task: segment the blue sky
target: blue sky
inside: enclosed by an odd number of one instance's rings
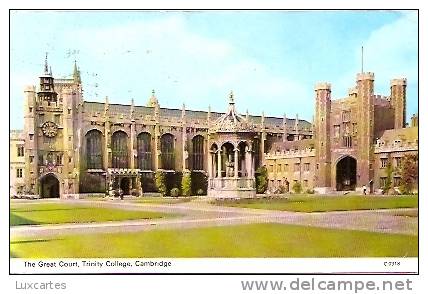
[[[298,113],[300,118],[311,120],[314,112],[314,84],[322,80],[332,83],[332,99],[346,97],[348,88],[355,85],[355,76],[361,67],[361,45],[364,45],[364,69],[375,73],[375,94],[389,95],[389,82],[391,78],[408,77],[407,104],[407,118],[417,111],[418,63],[417,12],[381,11],[290,11],[201,11],[185,12],[171,11],[71,12],[13,11],[11,17],[11,129],[23,128],[23,89],[26,84],[37,84],[37,77],[42,71],[46,51],[55,77],[65,77],[71,75],[75,58],[81,70],[85,101],[103,101],[107,95],[111,103],[129,104],[132,97],[137,105],[145,105],[153,88],[162,107],[181,108],[183,102],[188,109],[207,110],[210,104],[213,111],[224,111],[229,91],[234,90],[238,111],[243,113],[248,109],[251,114],[260,114],[263,110],[267,116],[294,117]]]

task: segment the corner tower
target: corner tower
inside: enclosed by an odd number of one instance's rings
[[[327,83],[318,83],[315,87],[316,100],[315,121],[315,149],[317,166],[316,171],[317,175],[316,180],[316,184],[318,192],[323,193],[327,192],[327,191],[331,185],[331,152],[330,148],[331,146],[330,125],[331,103],[331,84]]]
[[[373,154],[374,132],[374,73],[368,72],[363,73],[358,73],[356,78],[357,82],[357,105],[358,129],[357,140],[358,144],[357,163],[357,186],[361,189],[364,185],[368,187],[373,178],[373,162],[374,158]]]
[[[407,82],[405,78],[395,79],[391,80],[390,84],[391,94],[391,104],[394,109],[394,129],[398,129],[406,127],[406,86]]]

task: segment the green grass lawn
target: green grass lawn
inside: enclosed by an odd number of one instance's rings
[[[215,204],[228,206],[261,209],[304,212],[315,212],[338,211],[377,209],[404,208],[418,208],[418,196],[330,196],[299,195],[286,197],[265,199],[261,198],[252,199],[226,200],[220,200],[214,201]]]
[[[192,201],[196,197],[143,197],[145,196],[134,199],[130,200],[130,201],[138,203],[142,203],[161,204],[169,204],[184,203]]]
[[[112,208],[104,208],[85,205],[79,205],[63,203],[24,203],[26,204],[11,203],[10,218],[10,226],[26,225],[47,224],[74,223],[94,222],[113,221],[143,219],[149,219],[166,217],[172,215],[163,213],[143,211],[135,211]]]
[[[197,228],[178,230],[157,230],[134,233],[92,234],[63,236],[56,238],[42,238],[12,239],[10,248],[12,257],[35,258],[105,258],[109,257],[124,258],[151,257],[413,257],[418,255],[418,237],[414,236],[331,229],[279,224],[251,224],[220,227]]]

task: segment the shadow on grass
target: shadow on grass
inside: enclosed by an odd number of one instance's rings
[[[32,207],[31,209],[21,208],[13,208],[12,207],[11,212],[31,212],[35,211],[39,212],[54,211],[64,211],[73,210],[73,211],[77,210],[81,210],[92,209],[91,207],[79,207],[61,208],[43,209],[36,209]]]
[[[10,215],[10,226],[28,225],[35,225],[40,224],[42,223],[38,222],[22,217],[11,212]]]
[[[11,245],[18,244],[37,243],[41,243],[55,241],[60,241],[65,239],[61,239],[57,238],[55,239],[39,239],[21,240],[11,241],[10,243]]]

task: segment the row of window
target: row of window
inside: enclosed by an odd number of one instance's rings
[[[289,164],[277,164],[276,167],[276,172],[288,172],[289,170]],[[310,163],[303,163],[303,171],[305,172],[309,172],[310,170]],[[293,171],[295,172],[299,172],[300,170],[300,163],[294,163],[293,168],[294,168]],[[268,170],[270,172],[274,172],[274,165],[269,165]]]
[[[286,179],[281,179],[283,180],[277,179],[279,180],[270,180],[270,183],[271,187],[274,187],[276,183],[276,187],[283,186],[285,187],[287,192],[288,192],[289,188],[291,188],[290,185],[291,183]],[[303,187],[308,187],[309,182],[308,181],[307,179],[304,179],[302,182]],[[298,181],[296,178],[294,181],[293,179],[293,184],[297,183]]]
[[[102,133],[97,130],[91,130],[86,135],[86,161],[88,169],[103,169],[103,158]],[[112,136],[111,142],[112,158],[112,168],[129,168],[128,162],[129,158],[128,137],[126,133],[122,131],[117,131]],[[144,170],[152,170],[152,139],[150,133],[142,133],[137,136],[137,168]],[[163,134],[160,139],[161,165],[161,169],[175,170],[175,151],[174,136],[171,134]],[[191,161],[193,170],[204,170],[204,139],[202,135],[197,135],[192,140],[192,147]]]
[[[393,186],[396,187],[400,186],[401,182],[401,177],[394,177],[393,180]],[[387,177],[380,177],[380,186],[381,188],[386,186],[387,184]]]
[[[394,157],[393,159],[393,163],[394,167],[399,168],[401,167],[402,159],[401,157]],[[388,158],[381,158],[381,168],[386,168],[388,166],[388,162],[389,162]]]

